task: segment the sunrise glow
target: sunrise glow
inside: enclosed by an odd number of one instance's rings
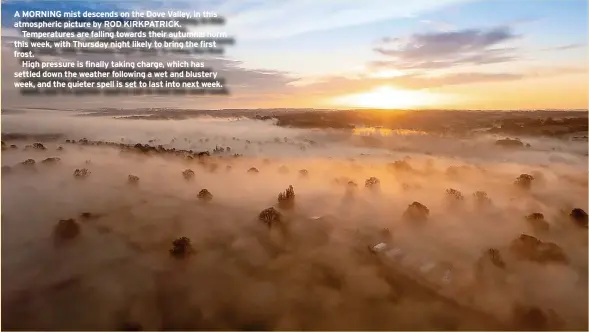
[[[408,109],[434,107],[444,102],[447,98],[438,94],[423,90],[410,90],[398,89],[387,86],[383,86],[366,92],[348,95],[334,98],[333,103],[340,106],[345,107],[374,108],[383,109]]]

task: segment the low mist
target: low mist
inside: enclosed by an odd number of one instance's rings
[[[3,150],[2,155],[2,319],[6,329],[109,329],[350,330],[515,329],[587,329],[587,228],[577,227],[569,217],[573,208],[588,210],[586,142],[564,142],[546,138],[520,138],[531,147],[513,150],[495,146],[496,136],[441,137],[419,132],[394,132],[390,133],[282,128],[270,121],[205,117],[183,120],[139,120],[106,118],[71,112],[27,111],[2,115]],[[566,256],[566,263],[540,263],[518,258],[509,247],[522,233],[559,246]],[[211,156],[188,158],[170,153],[144,153],[115,146],[80,144],[80,139],[133,145],[139,143],[198,152],[209,151]],[[482,282],[475,271],[485,252],[493,247],[501,253],[506,268],[489,271]],[[80,228],[79,236],[64,243],[54,240],[57,222],[72,218]],[[415,223],[402,216],[413,201],[430,209],[426,222]],[[169,255],[175,239],[188,237],[193,252],[180,260]],[[262,210],[273,207],[281,214],[281,227],[269,227],[258,218]],[[280,207],[276,198],[292,184],[295,204],[287,208]],[[539,230],[525,219],[531,213],[541,213],[549,229]],[[523,188],[513,184],[522,173],[534,176],[530,186]],[[198,199],[202,189],[208,189],[213,199]],[[74,177],[75,169],[88,169],[87,177]],[[372,252],[379,243],[394,251]],[[38,138],[39,134],[61,134],[54,139]],[[378,178],[376,186],[365,185],[370,177]],[[485,191],[485,205],[474,193]],[[187,168],[194,172],[194,177],[182,176]],[[28,159],[36,160],[34,165],[19,164]],[[447,193],[454,188],[462,198]],[[130,184],[129,175],[140,178]],[[39,141],[45,149],[32,146]]]

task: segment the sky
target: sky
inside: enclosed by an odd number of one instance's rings
[[[112,104],[127,107],[143,105],[187,108],[346,108],[425,109],[587,109],[588,99],[588,0],[419,0],[403,1],[381,0],[352,1],[348,0],[252,0],[104,1],[98,2],[2,0],[2,36],[16,33],[11,27],[14,10],[52,9],[71,10],[182,10],[215,11],[226,19],[226,25],[209,29],[227,32],[236,39],[235,45],[227,47],[222,58],[204,58],[206,62],[227,79],[231,93],[228,97],[162,97],[144,96],[119,100],[114,97],[19,97],[8,84],[3,84],[3,105],[20,106],[35,103],[45,105],[59,98],[59,105]],[[10,80],[15,62],[11,55],[12,46],[3,42],[3,82]]]

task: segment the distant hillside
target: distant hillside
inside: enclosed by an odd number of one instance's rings
[[[227,117],[244,117],[261,120],[274,120],[279,127],[350,129],[360,127],[380,127],[395,130],[399,129],[424,131],[432,133],[462,135],[474,132],[485,132],[517,136],[547,136],[582,140],[587,138],[588,124],[588,111],[541,110],[535,111],[483,111],[437,110],[418,111],[410,110],[391,111],[377,110],[336,110],[302,109],[235,109],[201,110],[148,108],[136,109],[126,109],[104,108],[102,109],[84,110],[82,116],[110,116],[130,120],[138,119],[157,120],[179,120],[202,116]],[[17,110],[2,110],[3,113],[13,112]]]

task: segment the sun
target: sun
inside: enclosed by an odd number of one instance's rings
[[[391,109],[409,109],[434,106],[440,104],[443,98],[438,94],[423,90],[407,90],[399,89],[387,86],[382,86],[367,92],[342,96],[333,99],[333,103],[339,106],[366,108]]]

